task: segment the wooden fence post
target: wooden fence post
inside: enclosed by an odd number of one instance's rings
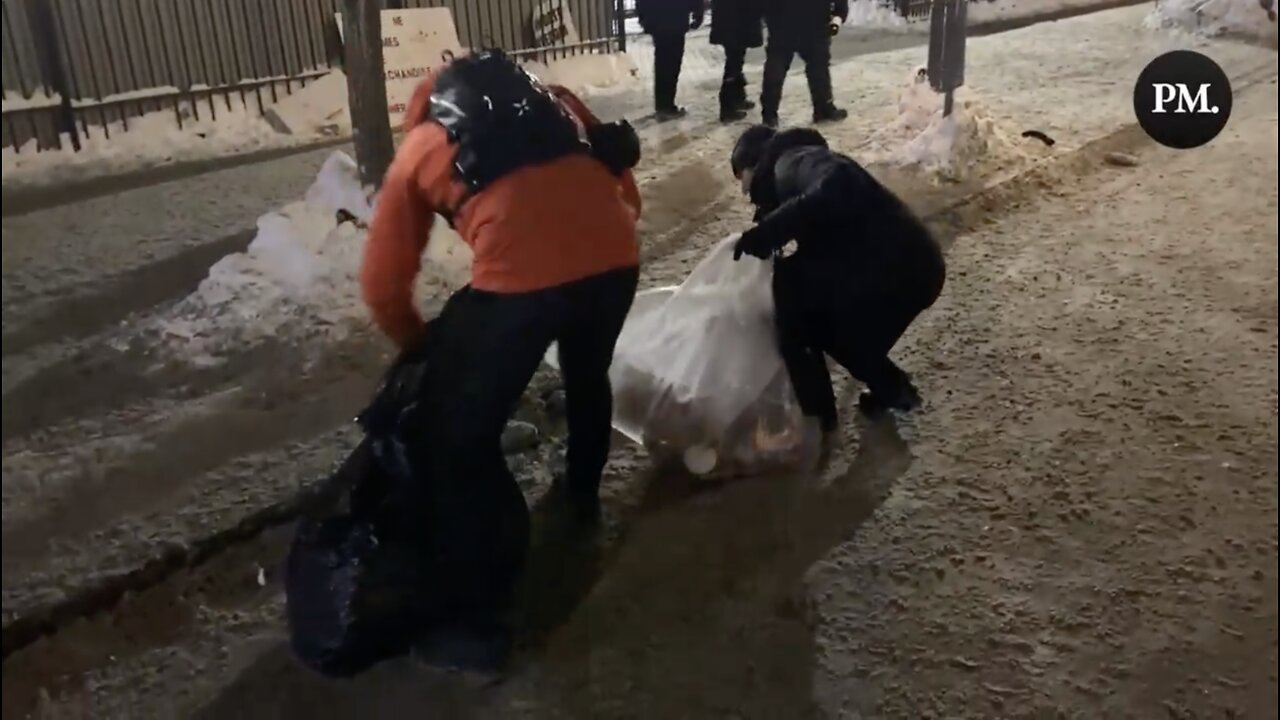
[[[357,163],[362,183],[379,188],[394,155],[394,146],[390,124],[383,59],[380,22],[382,6],[380,0],[343,0],[342,20],[344,45],[343,66],[347,81],[349,104]]]

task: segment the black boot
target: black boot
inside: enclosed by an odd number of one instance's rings
[[[873,419],[880,417],[892,410],[903,412],[909,412],[919,407],[923,400],[914,386],[909,383],[892,394],[886,393],[874,393],[866,390],[860,395],[858,400],[859,410],[866,416]]]
[[[657,122],[667,122],[685,117],[688,113],[684,107],[673,105],[668,107],[658,108],[655,113],[655,118]]]
[[[720,118],[722,122],[730,122],[744,120],[747,116],[747,112],[756,106],[746,98],[746,79],[739,74],[732,76],[727,76],[723,79],[719,94],[720,110]]]
[[[818,124],[836,122],[842,121],[848,117],[848,111],[842,108],[835,106],[834,103],[828,103],[823,106],[814,110],[813,123]]]

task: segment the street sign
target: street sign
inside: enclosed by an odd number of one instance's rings
[[[459,41],[451,10],[447,6],[398,10],[383,10],[381,14],[381,27],[385,78],[389,111],[393,128],[400,125],[409,100],[423,77],[431,70],[446,64],[464,52]],[[339,12],[337,17],[340,36],[343,26]]]

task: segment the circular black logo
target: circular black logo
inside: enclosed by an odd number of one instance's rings
[[[1149,63],[1140,74],[1134,90],[1134,109],[1140,125],[1149,136],[1157,142],[1170,148],[1188,149],[1205,145],[1216,137],[1227,124],[1232,108],[1232,92],[1229,79],[1218,64],[1205,55],[1190,50],[1178,50],[1161,55]]]

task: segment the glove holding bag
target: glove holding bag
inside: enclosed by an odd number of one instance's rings
[[[767,260],[775,255],[788,241],[788,237],[779,231],[776,224],[765,222],[758,224],[744,232],[734,245],[733,258],[737,262],[744,254],[763,260]]]

